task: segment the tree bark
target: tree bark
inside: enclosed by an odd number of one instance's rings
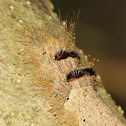
[[[61,22],[55,13],[52,11],[53,7],[49,0],[33,0],[29,1],[21,0],[1,0],[0,3],[0,125],[3,126],[68,126],[125,126],[126,122],[123,116],[123,111],[120,106],[116,106],[114,101],[111,98],[111,97],[100,83],[99,78],[99,74],[95,79],[91,76],[84,76],[68,81],[66,79],[67,74],[76,69],[86,68],[89,65],[86,56],[82,51],[75,46],[75,39],[73,31],[75,24],[71,23],[68,28],[66,22]],[[62,50],[67,51],[76,51],[81,58],[80,64],[77,58],[68,57],[65,59],[59,60],[55,60],[56,53]]]

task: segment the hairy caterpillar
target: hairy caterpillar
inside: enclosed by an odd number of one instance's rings
[[[61,50],[61,51],[55,54],[55,60],[59,60],[69,58],[67,57],[77,58],[79,61],[80,63],[80,57],[75,51],[71,51],[69,52]]]
[[[96,72],[92,69],[94,68],[83,68],[85,69],[81,69],[75,70],[73,71],[66,75],[68,76],[66,78],[68,82],[70,80],[73,78],[79,78],[85,75],[89,75],[92,76],[92,75],[96,76]]]

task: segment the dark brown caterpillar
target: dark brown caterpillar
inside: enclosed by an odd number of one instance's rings
[[[85,69],[81,69],[75,70],[73,71],[66,75],[68,76],[66,78],[68,82],[69,81],[72,79],[81,77],[85,75],[87,75],[92,76],[92,75],[96,76],[96,72],[92,69],[94,68],[83,68]]]
[[[67,57],[77,58],[80,62],[80,57],[75,51],[71,51],[69,52],[61,50],[60,52],[56,53],[55,58],[55,60],[59,60],[69,58]]]

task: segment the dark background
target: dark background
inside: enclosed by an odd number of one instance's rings
[[[113,99],[116,101],[117,105],[121,105],[121,106],[126,112],[126,0],[93,0],[51,0],[54,5],[55,9],[54,11],[58,14],[60,13],[63,20],[67,20],[70,21],[71,19],[76,20],[77,20],[77,25],[75,29],[76,37],[76,44],[79,48],[83,50],[86,55],[92,55],[89,59],[91,62],[94,56],[96,59],[100,59],[100,61],[96,63],[94,67],[97,72],[99,73],[102,78],[103,84],[107,91],[111,94]],[[74,16],[74,12],[76,16],[79,11],[80,10],[79,18],[78,19]]]

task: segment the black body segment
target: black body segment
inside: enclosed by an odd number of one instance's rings
[[[68,52],[67,51],[63,51],[61,50],[60,52],[56,53],[55,57],[55,61],[56,60],[66,59],[68,56]]]
[[[75,58],[79,58],[77,59],[80,60],[80,56],[74,51],[70,51],[72,52],[69,52],[69,57]]]

